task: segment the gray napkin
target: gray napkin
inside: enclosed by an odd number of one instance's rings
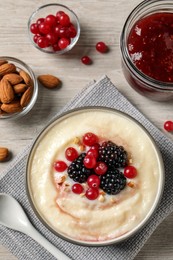
[[[133,259],[153,232],[163,219],[173,211],[173,190],[172,186],[173,180],[173,173],[172,175],[173,163],[172,157],[173,151],[173,143],[166,137],[133,106],[116,88],[106,76],[99,81],[84,88],[59,114],[73,108],[87,106],[104,106],[118,109],[127,113],[138,120],[151,134],[160,148],[164,160],[166,171],[166,177],[165,190],[160,205],[155,213],[146,226],[137,234],[130,239],[117,245],[94,248],[84,247],[72,244],[57,237],[44,227],[36,217],[33,212],[30,206],[26,195],[25,186],[25,165],[29,148],[28,146],[25,151],[20,154],[3,178],[0,181],[0,192],[4,192],[12,195],[21,203],[33,224],[39,231],[43,235],[58,248],[68,255],[73,260],[109,260],[113,259],[124,260],[124,259],[128,260]],[[27,260],[31,259],[38,260],[46,260],[55,259],[54,257],[34,241],[25,235],[8,229],[0,225],[0,242],[8,248],[15,255],[22,260]]]

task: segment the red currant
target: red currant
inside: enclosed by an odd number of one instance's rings
[[[83,161],[85,167],[89,169],[91,169],[95,167],[96,165],[96,158],[95,157],[90,155],[86,155]]]
[[[40,18],[36,21],[37,25],[41,25],[39,24],[44,23],[45,19],[44,18]]]
[[[55,16],[51,14],[46,17],[44,22],[48,25],[51,26],[55,26],[57,22],[57,20]]]
[[[106,163],[99,161],[101,162],[97,162],[96,167],[94,169],[95,173],[99,175],[103,175],[107,172],[108,166],[107,167]]]
[[[95,156],[93,157],[98,158],[98,149],[95,147],[93,146],[88,150],[87,155]]]
[[[84,189],[82,185],[78,183],[74,184],[73,183],[72,190],[73,192],[77,194],[81,194],[82,193]]]
[[[32,25],[31,23],[30,30],[33,34],[38,34],[39,32],[39,28],[37,24],[36,23],[33,23]]]
[[[88,186],[92,188],[99,188],[100,182],[100,178],[96,175],[92,174],[94,175],[90,175],[87,180]]]
[[[97,143],[98,143],[98,139],[97,135],[96,135],[93,133],[90,132],[86,133],[83,137],[83,143],[88,146],[92,146]]]
[[[56,14],[56,16],[58,19],[59,21],[59,19],[62,14],[66,14],[62,11],[58,11]]]
[[[40,48],[44,48],[49,47],[49,44],[48,39],[47,39],[44,37],[40,36],[37,40],[37,44]]]
[[[94,200],[98,198],[99,194],[99,190],[95,188],[90,188],[86,191],[85,196],[90,200]]]
[[[51,27],[49,25],[45,23],[42,23],[39,25],[39,29],[40,33],[45,34],[47,34],[51,31]]]
[[[98,42],[96,45],[96,50],[99,52],[103,53],[107,52],[108,48],[106,44],[103,42]]]
[[[42,35],[38,34],[35,34],[33,38],[33,40],[36,44],[38,40],[38,38]]]
[[[68,34],[70,38],[75,38],[77,34],[77,32],[74,26],[72,24],[68,29]]]
[[[72,147],[68,147],[65,152],[65,156],[67,160],[71,161],[75,160],[78,156],[78,153],[76,149]]]
[[[59,37],[62,38],[68,38],[67,32],[67,28],[65,27],[61,27],[63,26],[59,25],[60,26],[58,34]]]
[[[52,45],[54,51],[57,52],[55,51],[60,51],[61,49],[59,47],[58,43],[54,43],[56,44]]]
[[[173,131],[173,122],[171,121],[166,121],[164,124],[164,129],[169,132]]]
[[[89,58],[91,57],[85,56],[84,55],[81,59],[82,63],[86,65],[90,65],[92,62],[93,61]]]
[[[65,49],[70,43],[70,39],[66,38],[61,38],[58,42],[59,48],[61,49]]]
[[[124,176],[131,179],[131,178],[135,178],[137,175],[137,171],[135,167],[133,166],[128,166],[124,168]]]
[[[67,164],[63,161],[57,161],[54,163],[54,167],[56,171],[61,172],[65,171],[67,168]]]
[[[46,34],[46,38],[48,39],[50,45],[52,45],[56,43],[57,42],[57,38],[56,35],[50,32],[51,33]]]
[[[66,27],[70,25],[70,19],[68,15],[64,13],[65,14],[61,14],[59,18],[59,21],[62,26],[66,26]]]

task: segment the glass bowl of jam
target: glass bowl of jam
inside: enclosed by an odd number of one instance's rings
[[[120,40],[122,56],[122,62],[123,72],[127,81],[131,86],[134,89],[139,93],[151,99],[159,101],[165,101],[173,99],[173,2],[165,0],[145,0],[135,7],[129,15],[125,23],[122,31]]]

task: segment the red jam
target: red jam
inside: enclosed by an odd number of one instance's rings
[[[173,82],[173,13],[168,13],[157,13],[149,15],[137,21],[131,30],[128,39],[128,50],[131,57],[134,63],[138,69],[148,76],[159,81],[166,82]]]

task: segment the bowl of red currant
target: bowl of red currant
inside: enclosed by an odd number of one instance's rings
[[[28,24],[28,30],[30,39],[32,43],[35,47],[43,52],[48,53],[64,54],[73,48],[77,42],[79,38],[80,34],[80,26],[78,18],[76,14],[72,10],[65,6],[60,4],[53,3],[41,6],[36,10],[32,14],[29,19]]]

